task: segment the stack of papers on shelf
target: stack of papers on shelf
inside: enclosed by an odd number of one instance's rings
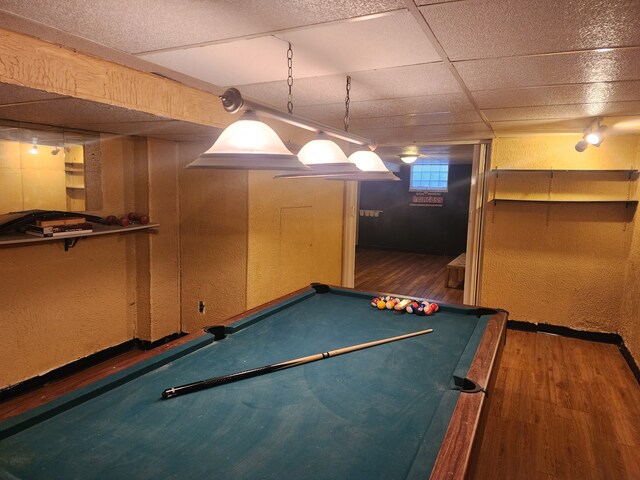
[[[37,221],[24,227],[26,233],[32,235],[43,237],[78,236],[84,233],[89,233],[93,231],[93,224],[86,221],[85,217],[66,217],[66,218]]]

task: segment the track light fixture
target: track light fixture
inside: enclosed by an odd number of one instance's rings
[[[584,132],[583,139],[576,143],[575,147],[576,151],[580,152],[584,152],[590,144],[599,147],[604,139],[607,128],[605,125],[601,125],[599,119],[596,119]]]

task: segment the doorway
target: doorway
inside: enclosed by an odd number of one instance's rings
[[[466,144],[458,145],[419,146],[420,157],[415,164],[400,164],[399,155],[395,155],[396,174],[401,180],[394,182],[361,182],[358,189],[355,225],[355,253],[353,286],[359,289],[390,292],[432,299],[450,303],[470,303],[469,298],[475,299],[479,269],[470,267],[478,264],[479,252],[477,245],[480,238],[478,224],[481,220],[482,189],[478,189],[478,178],[482,178],[486,151],[485,145]],[[420,182],[416,182],[416,171],[433,170],[439,171],[441,180],[443,168],[446,172],[446,185],[440,188],[420,188]],[[387,162],[394,159],[394,147],[382,147],[375,151]],[[449,268],[449,264],[461,263],[463,268]],[[471,253],[466,260],[460,258],[468,249]],[[447,167],[425,168],[421,166],[443,165]]]

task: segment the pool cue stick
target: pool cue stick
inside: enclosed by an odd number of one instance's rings
[[[431,333],[433,329],[425,330],[388,338],[329,351],[278,363],[220,376],[166,389],[162,393],[162,399],[167,399],[205,389],[277,371],[352,352],[421,335]]]

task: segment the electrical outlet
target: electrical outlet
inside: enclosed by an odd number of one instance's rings
[[[200,314],[204,314],[205,312],[205,302],[201,300],[199,300],[198,305],[198,311]]]

